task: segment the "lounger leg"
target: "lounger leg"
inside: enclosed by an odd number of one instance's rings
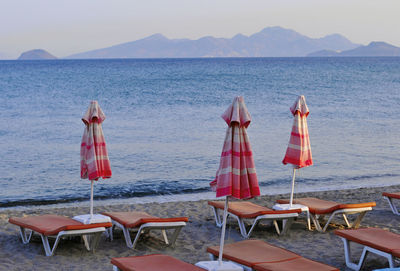
[[[106,238],[111,241],[113,241],[113,232],[115,225],[110,226],[112,227],[106,228],[105,235],[106,233]]]
[[[166,232],[164,229],[161,230],[163,238],[166,244],[169,245],[169,243]]]
[[[213,211],[217,227],[222,227],[222,224],[221,217],[220,217],[218,208],[217,208],[213,206],[211,206]]]
[[[97,232],[99,233],[95,233],[93,237],[93,239],[91,243],[91,249],[93,253],[94,253],[96,249],[98,246],[101,235],[101,232]]]
[[[90,251],[90,239],[91,237],[87,235],[82,235],[82,239],[87,250]]]
[[[358,228],[362,220],[366,213],[366,211],[362,212],[358,215],[358,216],[356,220],[352,223],[352,227],[354,228]]]
[[[394,204],[392,200],[393,199],[385,196],[382,198],[386,198],[389,204],[391,209],[394,214],[399,215],[399,213],[396,206]]]
[[[369,251],[376,252],[377,252],[377,251],[373,249],[366,246],[365,245],[358,263],[358,264],[355,263],[351,261],[351,256],[350,241],[342,237],[340,237],[342,240],[344,244],[344,252],[345,256],[346,266],[353,270],[357,271],[361,270],[362,267],[364,263],[366,257]],[[388,257],[390,267],[392,268],[393,266],[393,260],[392,263]],[[381,255],[387,257],[378,252],[379,253],[376,254]]]
[[[283,235],[287,233],[290,227],[294,220],[294,218],[289,218],[282,221],[282,231],[279,233],[278,229],[277,232],[279,235]],[[277,225],[276,220],[274,220],[274,224],[275,222],[277,227]]]
[[[182,228],[183,227],[177,227],[174,232],[171,238],[171,244],[173,247],[179,234]]]
[[[135,244],[136,244],[137,240],[141,233],[141,230],[138,231],[136,235],[134,243],[132,245],[132,241],[130,235],[129,229],[125,227],[123,227],[122,230],[125,238],[126,244],[128,248],[134,248]]]
[[[53,248],[51,248],[48,240],[48,237],[42,234],[40,234],[42,241],[46,256],[51,256],[55,253],[54,252],[56,249],[61,238],[61,236],[59,235],[57,235],[56,239],[53,245]]]
[[[247,233],[244,221],[243,219],[236,216],[235,216],[238,222],[241,234],[244,238],[249,238],[250,235],[252,231],[256,225],[258,221],[257,218],[253,223],[253,224],[250,229],[248,233]]]
[[[333,218],[335,214],[335,212],[333,212],[328,219],[323,229],[323,232],[325,232],[330,223]],[[348,226],[350,227],[348,223],[347,218],[344,213],[343,215],[344,219]]]
[[[310,214],[311,218],[311,220],[312,220],[315,227],[316,227],[317,231],[322,232],[323,232],[323,231],[316,215]]]
[[[285,228],[287,221],[285,220],[282,221],[282,232],[280,231],[278,223],[276,220],[272,220],[274,221],[272,222],[278,235],[281,235],[283,233],[283,229]]]
[[[27,236],[26,231],[26,229],[22,227],[20,227],[20,233],[23,244],[28,244],[30,241],[33,234],[33,231],[30,231],[29,236]]]

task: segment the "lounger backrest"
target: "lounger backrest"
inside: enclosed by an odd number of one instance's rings
[[[251,267],[255,264],[269,262],[284,261],[294,259],[302,257],[301,256],[290,251],[272,245],[260,240],[245,240],[238,242],[224,245],[223,258],[236,262],[243,265]],[[219,246],[213,246],[207,248],[207,252],[217,256],[219,255]]]
[[[400,199],[400,192],[394,192],[390,193],[388,192],[384,192],[383,191],[382,196],[385,196],[389,198],[393,198]]]
[[[93,228],[102,227],[110,227],[113,225],[110,223],[82,224],[82,223],[67,217],[56,215],[42,215],[40,216],[31,216],[19,218],[15,217],[11,217],[8,222],[17,225],[21,227],[29,229],[47,236],[52,235],[57,235],[60,231],[69,230],[76,230]]]
[[[187,222],[189,217],[161,218],[147,214],[146,212],[105,212],[101,214],[111,217],[112,220],[116,221],[122,225],[128,228],[132,228],[137,227],[145,223],[156,222],[162,223],[160,222]]]
[[[339,205],[339,209],[344,209],[361,208],[370,207],[374,207],[376,206],[376,202],[366,202],[364,203],[347,204],[341,204]]]
[[[228,211],[233,214],[239,217],[244,218],[254,218],[261,215],[272,214],[298,213],[302,212],[300,209],[290,210],[281,210],[277,211],[269,208],[246,201],[238,201],[236,202],[230,202],[229,204]],[[224,201],[209,201],[208,204],[222,210],[224,209]]]
[[[294,203],[299,204],[306,205],[309,209],[310,213],[323,215],[324,214],[328,214],[341,209],[361,208],[368,207],[372,207],[377,206],[375,202],[358,203],[352,204],[341,204],[334,201],[322,200],[317,198],[313,198],[312,197],[308,198],[299,198],[294,200]],[[277,200],[278,203],[285,204],[289,203],[289,199],[281,199]]]

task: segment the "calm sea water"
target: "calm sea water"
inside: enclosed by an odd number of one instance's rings
[[[281,164],[288,142],[292,119],[289,109],[298,95],[305,95],[310,111],[308,122],[314,165],[300,170],[296,183],[296,191],[305,191],[390,185],[400,183],[399,119],[400,93],[400,58],[241,58],[237,59],[191,59],[0,61],[0,207],[83,201],[90,197],[90,181],[80,179],[80,144],[84,126],[81,119],[91,100],[97,99],[107,117],[103,126],[113,173],[112,179],[98,181],[95,186],[95,199],[121,199],[150,196],[191,198],[200,197],[210,191],[208,184],[214,177],[218,164],[227,125],[220,117],[236,95],[243,95],[253,120],[248,129],[260,185],[264,194],[290,192],[291,168]]]

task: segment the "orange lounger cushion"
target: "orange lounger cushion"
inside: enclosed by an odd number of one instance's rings
[[[296,213],[300,213],[301,211],[300,209],[288,210],[275,210],[246,201],[238,201],[236,202],[229,202],[228,211],[233,214],[239,217],[246,218],[254,218],[258,216],[269,214],[277,214]],[[208,201],[208,204],[222,210],[224,209],[225,203],[222,201]]]
[[[188,222],[188,217],[163,218],[152,216],[145,212],[139,212],[133,211],[131,212],[104,212],[101,214],[108,216],[113,220],[128,228],[134,228],[146,223],[157,222]]]
[[[292,201],[296,204],[300,204],[304,205],[308,207],[310,212],[313,213],[323,214],[327,213],[331,213],[339,208],[339,203],[333,201],[321,200],[317,198],[299,198]],[[288,199],[281,199],[276,201],[279,203],[284,204],[286,204],[290,202],[290,200]]]
[[[19,218],[20,217],[11,217],[8,222],[21,227],[29,229],[47,236],[57,234],[62,231],[77,230],[88,229],[92,228],[105,227],[111,227],[113,223],[107,223],[85,224],[82,223],[67,217],[56,215],[42,215],[38,216],[31,216]]]
[[[299,204],[306,205],[309,209],[310,213],[317,214],[328,214],[340,209],[359,208],[369,207],[373,207],[376,206],[376,202],[371,202],[351,204],[343,204],[332,201],[317,199],[319,198],[299,198],[294,200],[294,203]],[[283,203],[284,204],[289,203],[289,199],[281,199],[276,201],[279,203]]]
[[[111,263],[116,266],[123,271],[154,271],[158,270],[169,271],[204,271],[204,269],[195,266],[177,259],[170,256],[157,254],[152,254],[154,255],[137,256],[114,258],[111,259]]]
[[[230,260],[243,265],[251,267],[255,264],[269,262],[274,262],[290,260],[298,258],[301,258],[301,256],[290,251],[269,244],[263,241],[259,240],[245,240],[238,242],[224,245],[223,258]],[[218,257],[219,253],[219,246],[213,246],[207,248],[207,252],[212,254]]]
[[[259,271],[291,271],[295,270],[316,271],[339,271],[339,269],[330,266],[322,263],[305,258],[301,257],[302,258],[297,258],[292,260],[270,263],[263,263],[252,266],[252,269]]]
[[[389,231],[378,228],[361,228],[358,229],[335,230],[335,234],[344,238],[350,241],[374,248],[378,250],[386,252],[398,257],[400,256],[400,235]]]
[[[387,196],[385,197],[400,199],[400,192],[394,192],[390,193],[388,192],[384,192],[383,191],[382,196]]]

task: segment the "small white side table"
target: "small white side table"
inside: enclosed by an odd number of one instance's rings
[[[221,265],[220,265],[218,260],[214,261],[202,261],[195,264],[196,266],[209,271],[243,271],[243,267],[242,267],[235,263],[228,261],[223,261]]]
[[[110,217],[99,214],[93,214],[92,216],[89,214],[86,214],[82,215],[74,216],[73,219],[82,223],[85,224],[104,223],[111,222],[111,218]]]
[[[310,219],[309,209],[307,206],[299,204],[292,204],[292,206],[289,205],[291,204],[275,204],[272,208],[272,209],[277,210],[288,210],[297,209],[301,209],[302,212],[306,212],[307,218],[307,224],[308,230],[312,231],[311,230],[311,226]]]

